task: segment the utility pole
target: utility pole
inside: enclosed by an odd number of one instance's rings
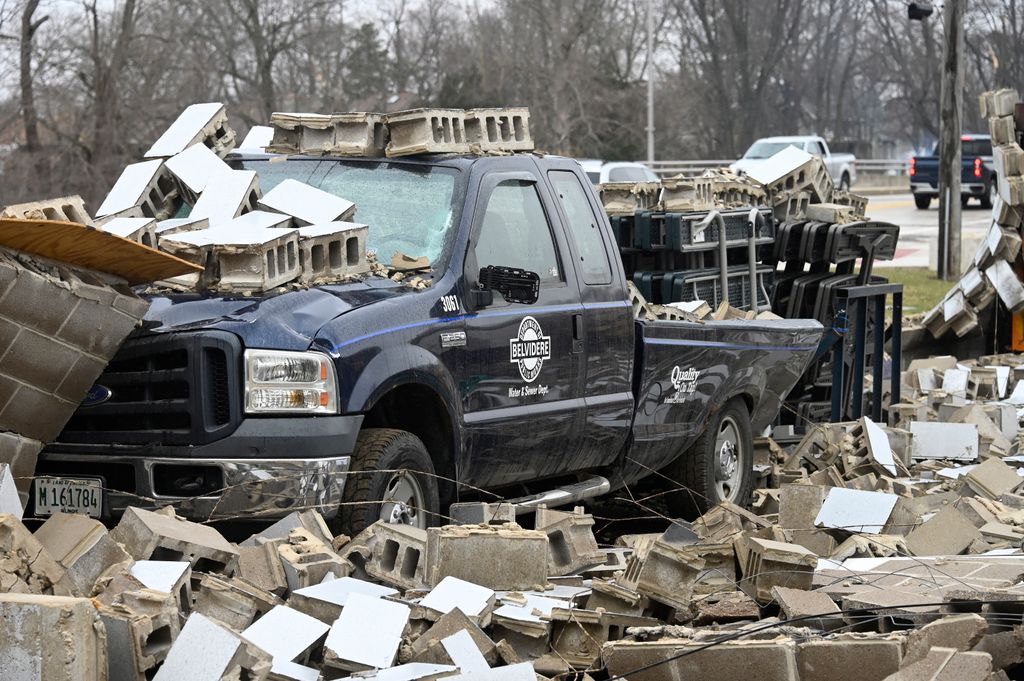
[[[653,163],[655,159],[654,142],[654,93],[653,74],[654,70],[653,57],[653,35],[654,29],[653,6],[653,0],[647,0],[646,10],[647,36],[647,43],[646,47],[647,55],[647,124],[646,128],[647,136],[647,163]]]
[[[966,0],[945,0],[943,9],[944,19],[944,45],[942,63],[940,102],[939,181],[939,193],[938,278],[952,281],[961,275],[961,180],[962,164],[961,146],[964,72],[962,54],[964,46],[964,31],[963,22]]]

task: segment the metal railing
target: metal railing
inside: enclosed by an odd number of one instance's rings
[[[649,164],[654,172],[663,177],[673,176],[678,174],[689,175],[698,175],[708,169],[726,167],[736,159],[728,159],[726,160],[673,160],[655,161]],[[857,159],[856,166],[858,174],[906,176],[908,167],[908,161],[900,159]]]

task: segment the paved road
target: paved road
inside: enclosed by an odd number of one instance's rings
[[[911,194],[870,197],[867,213],[870,218],[895,224],[901,227],[899,242],[895,260],[889,263],[879,262],[876,266],[933,267],[937,245],[938,225],[938,214],[937,201],[927,210],[916,210]],[[986,236],[991,220],[991,211],[981,208],[976,200],[972,200],[962,212],[962,239],[964,243],[964,262],[973,257],[978,243]]]

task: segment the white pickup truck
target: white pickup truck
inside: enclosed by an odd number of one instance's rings
[[[819,136],[779,136],[759,139],[752,144],[740,159],[729,166],[736,172],[747,173],[790,145],[822,158],[839,189],[849,190],[856,179],[856,158],[851,154],[832,154],[824,139]]]

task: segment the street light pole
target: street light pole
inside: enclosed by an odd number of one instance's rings
[[[961,273],[961,184],[962,160],[961,145],[963,101],[963,65],[962,54],[964,43],[963,19],[966,0],[945,0],[943,11],[944,17],[944,39],[940,99],[939,184],[939,212],[938,261],[937,274],[940,279],[951,280],[959,277]]]
[[[648,163],[653,163],[655,159],[654,142],[654,96],[653,73],[654,69],[653,58],[653,0],[647,0],[646,12],[647,36],[647,62],[646,66],[647,72],[647,159]]]

